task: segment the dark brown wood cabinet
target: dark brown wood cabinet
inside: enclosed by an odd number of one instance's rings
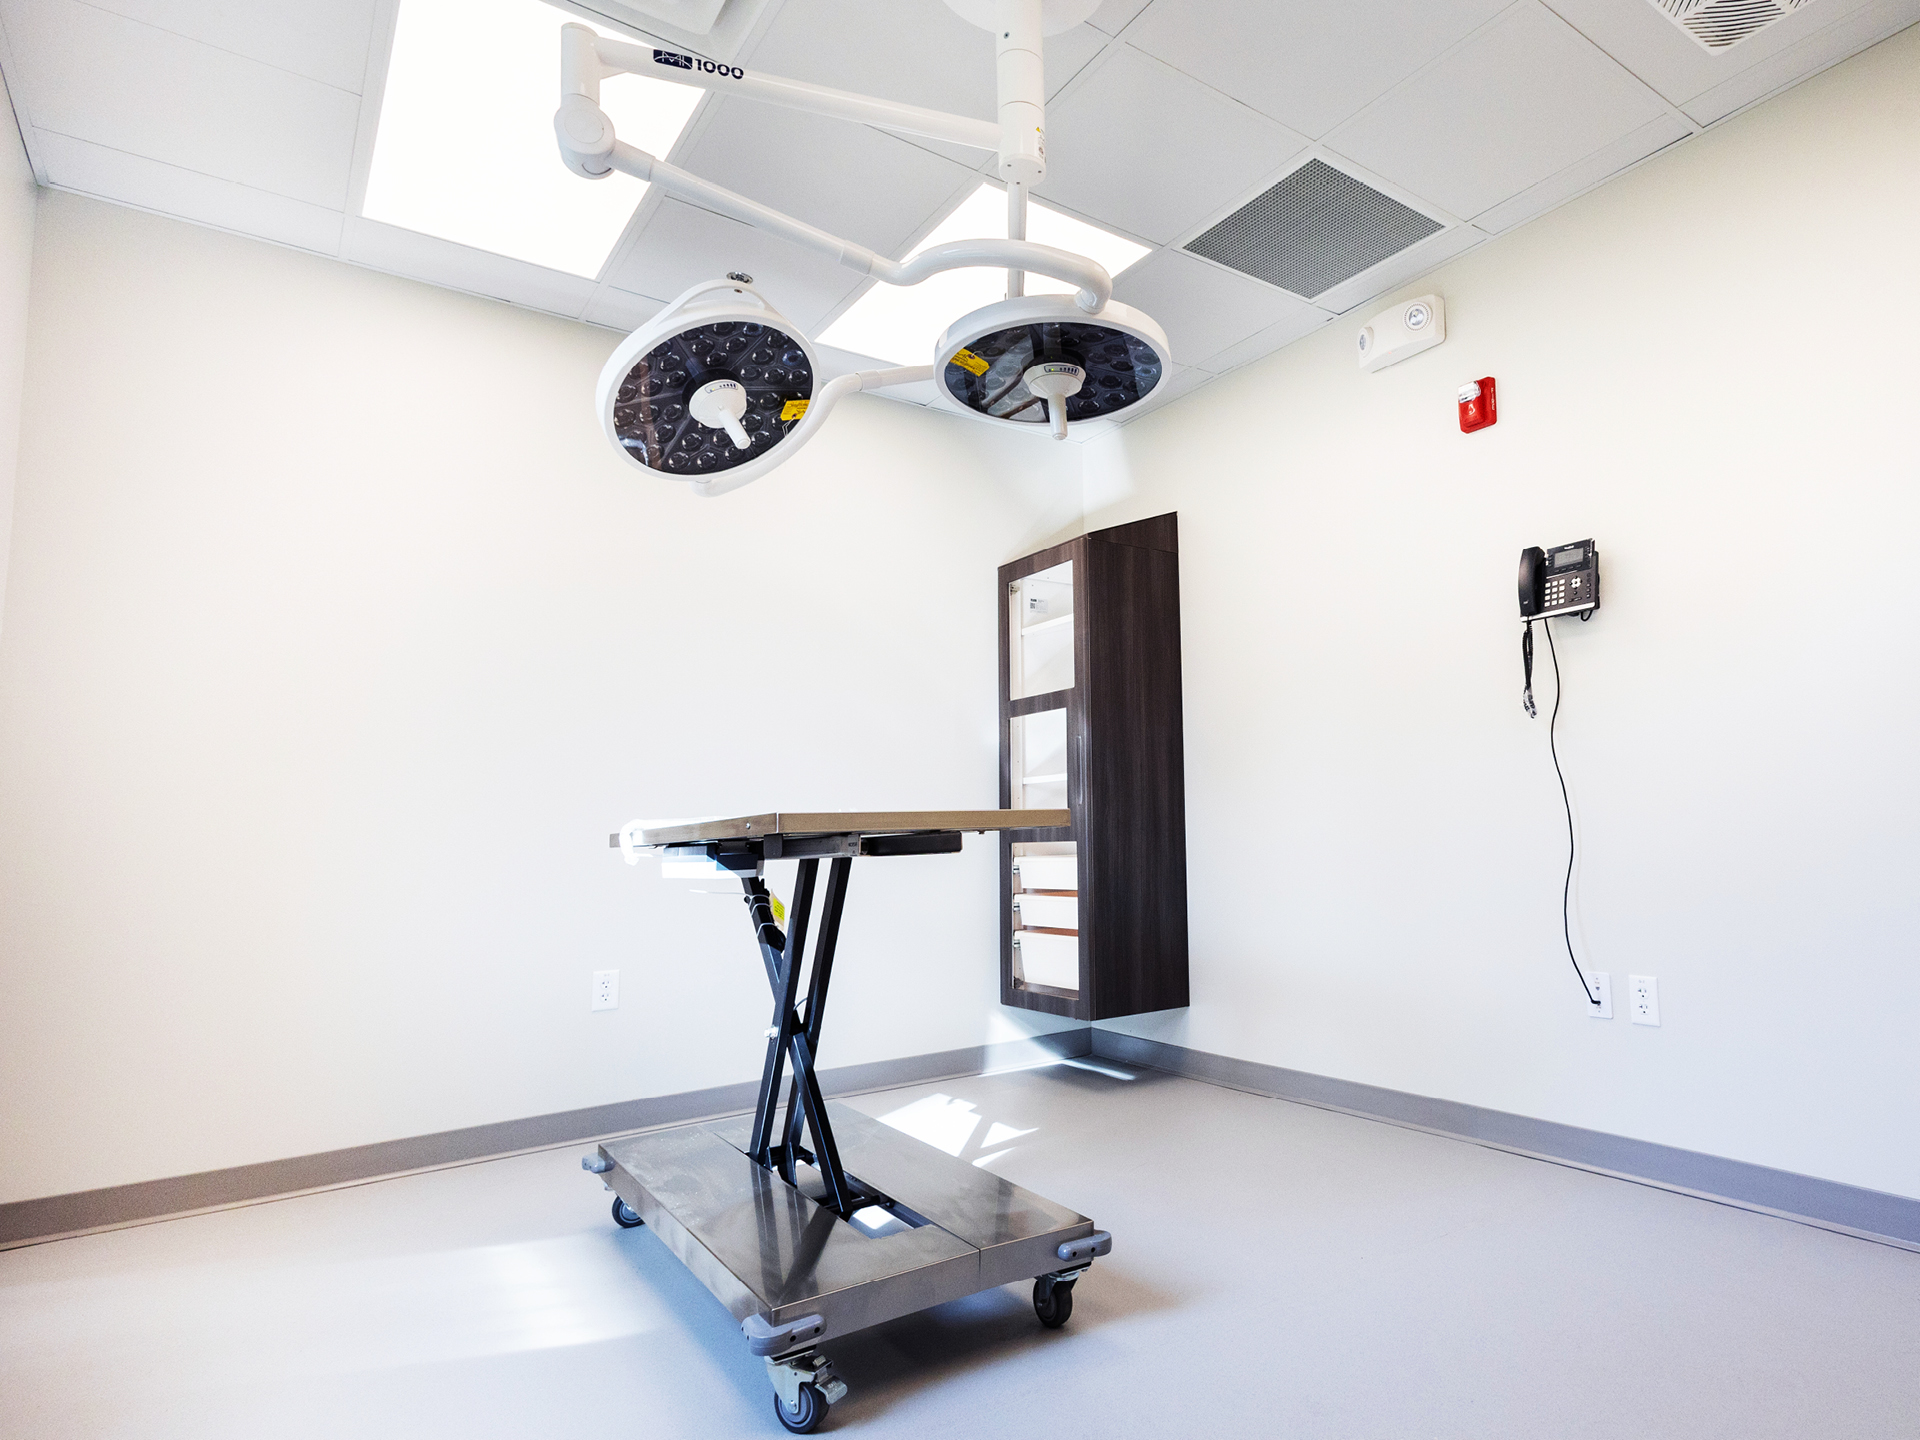
[[[1001,841],[1001,999],[1005,1004],[1093,1021],[1189,1004],[1177,523],[1171,514],[1083,535],[999,569],[999,623],[1002,807],[1069,809],[1069,828],[1004,832]]]

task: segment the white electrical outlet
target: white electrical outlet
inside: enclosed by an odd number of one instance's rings
[[[1657,977],[1638,975],[1629,975],[1629,995],[1630,1013],[1633,1023],[1656,1027],[1660,1025]]]
[[[1606,972],[1588,972],[1587,977],[1590,995],[1598,998],[1598,1005],[1589,1004],[1589,1011],[1593,1018],[1612,1019],[1613,1015],[1610,982],[1610,974]]]
[[[619,970],[609,969],[593,971],[591,1008],[595,1011],[618,1009],[619,979]]]

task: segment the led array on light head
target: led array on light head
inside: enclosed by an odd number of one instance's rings
[[[1164,378],[1168,349],[1164,334],[1147,315],[1117,302],[1109,302],[1097,316],[1085,315],[1059,296],[1033,296],[996,302],[957,320],[936,342],[936,374],[943,399],[964,412],[992,422],[1044,426],[1055,420],[1051,407],[1064,404],[1064,421],[1090,420],[1115,415],[1146,399]],[[1044,393],[1057,387],[1043,382],[1037,395],[1028,376],[1042,373],[1049,363],[1070,365],[1083,372],[1079,388],[1059,399]]]
[[[661,477],[701,482],[720,476],[742,483],[787,457],[782,449],[809,409],[815,390],[816,361],[808,341],[743,281],[706,282],[683,294],[617,348],[601,374],[598,403],[604,429],[631,463]],[[737,418],[728,412],[743,399]],[[741,447],[734,425],[749,443]]]

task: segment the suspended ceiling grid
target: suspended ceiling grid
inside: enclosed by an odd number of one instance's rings
[[[1177,365],[1158,403],[1271,352],[1744,108],[1920,20],[1920,0],[1814,0],[1753,38],[1718,54],[1704,51],[1646,0],[1108,0],[1087,23],[1048,41],[1049,175],[1039,198],[1153,248],[1116,280],[1116,296],[1153,314],[1168,331]],[[651,189],[596,279],[579,278],[367,220],[360,214],[398,0],[0,0],[0,63],[40,182],[612,328],[632,329],[690,283],[743,269],[803,328],[816,335],[870,283],[783,242]],[[991,156],[709,94],[668,159],[882,252],[903,256],[991,171]],[[756,69],[987,118],[994,112],[991,42],[935,0],[728,0],[758,11],[731,59]],[[1187,252],[1182,247],[1310,159],[1322,160],[1440,223],[1435,234],[1322,294],[1298,296]]]

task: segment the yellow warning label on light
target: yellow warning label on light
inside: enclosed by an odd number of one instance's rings
[[[806,399],[787,400],[783,405],[780,415],[781,422],[790,421],[802,418],[807,412],[810,402]]]
[[[958,365],[976,375],[983,375],[990,369],[990,363],[970,350],[963,348],[951,357],[950,363]]]

